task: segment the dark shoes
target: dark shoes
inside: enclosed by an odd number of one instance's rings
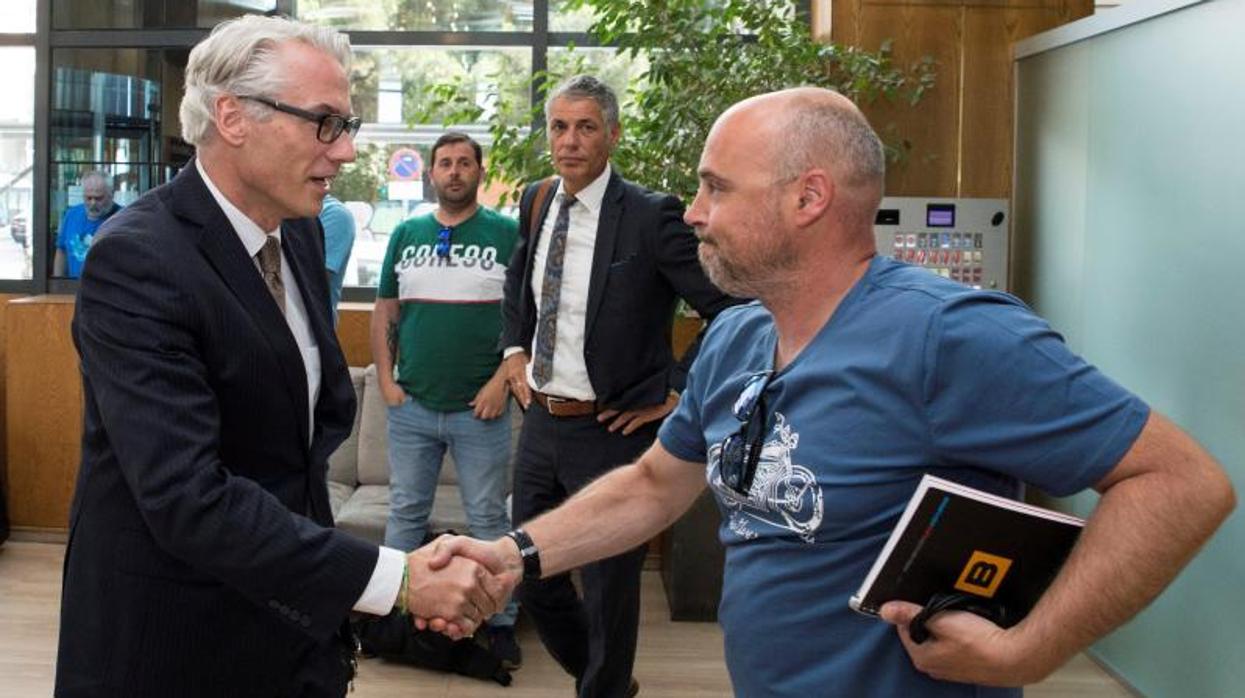
[[[522,665],[522,653],[515,636],[513,626],[490,626],[487,630],[488,646],[492,654],[500,660],[503,668],[514,671]]]
[[[627,698],[635,698],[639,692],[639,684],[637,680],[632,676],[631,681],[627,694]]]

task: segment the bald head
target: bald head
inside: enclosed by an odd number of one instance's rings
[[[755,96],[735,104],[720,116],[712,131],[728,131],[731,137],[749,138],[753,150],[772,171],[775,181],[789,181],[812,169],[822,169],[833,177],[836,188],[836,209],[839,216],[858,224],[867,219],[869,226],[884,188],[885,158],[881,142],[861,112],[849,99],[834,91],[812,87],[799,87]]]
[[[769,301],[798,294],[816,283],[851,277],[876,251],[872,225],[882,190],[884,167],[881,144],[865,119],[849,100],[827,89],[801,88],[757,96],[736,104],[719,116],[707,138],[698,169],[700,184],[697,195],[685,213],[685,221],[694,228],[699,239],[698,255],[712,282],[733,295]]]

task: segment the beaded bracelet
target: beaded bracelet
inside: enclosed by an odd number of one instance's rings
[[[407,593],[409,581],[409,564],[404,563],[404,569],[396,605],[401,614],[406,615],[409,613],[407,603]]]

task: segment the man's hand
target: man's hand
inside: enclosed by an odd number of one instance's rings
[[[901,641],[917,670],[939,680],[997,686],[1021,686],[1041,681],[1068,659],[1053,657],[1039,647],[1028,650],[1021,649],[1019,640],[1020,626],[1004,629],[975,614],[964,611],[944,611],[933,616],[925,625],[932,636],[920,645],[911,640],[908,628],[910,621],[923,609],[919,605],[900,601],[894,601],[883,605],[880,612],[882,619],[895,626]]]
[[[501,415],[505,408],[505,402],[508,397],[508,390],[505,373],[500,365],[497,372],[479,390],[469,404],[473,409],[473,414],[477,419],[486,420],[495,419]]]
[[[432,551],[427,563],[432,570],[448,569],[457,563],[469,560],[485,569],[502,587],[499,603],[499,608],[504,606],[507,599],[522,578],[522,561],[516,544],[507,536],[492,542],[485,542],[463,536],[442,535],[433,543],[423,549]],[[449,634],[454,630],[455,620],[445,616],[418,614],[413,612],[416,627]]]
[[[384,400],[387,405],[391,407],[395,407],[401,405],[406,399],[406,394],[402,387],[392,380],[380,380],[379,383]]]
[[[521,579],[523,571],[522,559],[517,545],[510,537],[503,537],[491,542],[483,541],[464,536],[442,535],[431,546],[432,554],[428,562],[433,569],[439,569],[450,562],[454,557],[466,557],[485,567],[492,575],[512,581],[515,586]]]
[[[622,412],[613,409],[601,411],[597,417],[598,422],[604,422],[614,419],[608,427],[608,431],[613,432],[621,429],[623,435],[629,435],[637,429],[647,423],[662,419],[673,411],[679,402],[679,395],[671,391],[663,403],[647,407]]]
[[[492,575],[485,567],[465,557],[454,558],[434,568],[429,563],[435,554],[432,546],[426,546],[408,554],[409,582],[405,590],[408,610],[416,619],[429,618],[444,619],[438,630],[456,639],[472,635],[481,623],[503,607],[513,585]]]
[[[518,351],[503,360],[502,366],[506,384],[511,392],[524,410],[529,409],[532,399],[531,391],[527,381],[526,369],[529,359],[527,351]]]

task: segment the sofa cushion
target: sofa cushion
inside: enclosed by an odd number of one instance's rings
[[[337,527],[378,545],[382,543],[389,510],[389,490],[387,486],[379,485],[361,485],[352,494],[335,517]]]
[[[358,482],[364,485],[387,485],[389,481],[388,448],[387,426],[388,410],[378,385],[375,364],[367,366],[364,383],[363,398],[359,406],[360,420],[358,428]]]
[[[331,480],[327,484],[331,510],[335,520],[336,519],[344,504],[351,496],[355,490],[355,486]]]
[[[359,367],[350,367],[349,371],[356,397],[356,408],[353,427],[349,436],[329,458],[329,466],[328,477],[330,483],[335,482],[347,485],[352,489],[357,484],[358,444],[365,370]]]

